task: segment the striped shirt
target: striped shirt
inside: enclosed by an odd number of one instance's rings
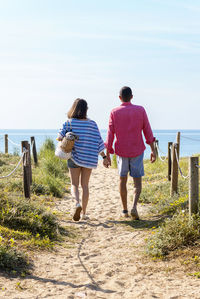
[[[98,163],[98,154],[104,150],[105,146],[97,125],[95,121],[89,119],[83,120],[72,118],[71,123],[72,131],[78,135],[79,139],[75,143],[74,147],[72,151],[72,160],[76,164],[81,167],[90,168],[96,168]],[[63,124],[63,128],[59,130],[59,134],[63,137],[65,136],[66,132],[70,131],[70,127],[69,120]]]

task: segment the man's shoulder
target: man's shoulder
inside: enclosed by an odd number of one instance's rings
[[[132,105],[133,109],[140,110],[140,111],[144,111],[145,109],[143,106],[139,105]]]
[[[112,114],[119,110],[120,108],[120,106],[116,107],[111,110],[111,114]]]
[[[132,104],[128,106],[121,106],[121,105],[112,109],[111,112],[111,114],[114,114],[121,110],[124,110],[124,108],[131,109],[137,111],[141,111],[141,112],[145,111],[145,108],[143,106],[139,105]]]

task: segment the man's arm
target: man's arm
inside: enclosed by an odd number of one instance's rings
[[[143,130],[144,136],[146,140],[146,143],[149,145],[155,141],[155,136],[154,138],[153,133],[149,122],[148,117],[144,108],[143,115]]]
[[[154,138],[153,134],[147,115],[145,110],[144,108],[143,121],[143,131],[146,141],[146,143],[150,146],[151,150],[150,160],[152,164],[153,163],[156,161],[156,154],[154,142],[155,140],[155,136]]]
[[[154,142],[153,141],[150,145],[151,149],[150,159],[151,163],[154,163],[156,160],[156,154]]]

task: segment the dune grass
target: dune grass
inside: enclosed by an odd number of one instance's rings
[[[20,252],[8,245],[4,245],[0,244],[0,270],[10,273],[14,275],[19,275],[23,276],[29,273],[32,268],[32,264],[28,258],[27,255],[22,252]]]
[[[46,139],[46,140],[40,150],[38,159],[39,159],[38,167],[34,170],[33,175],[33,179],[32,192],[39,195],[44,194],[52,195],[56,197],[62,197],[66,189],[66,181],[69,180],[67,174],[68,170],[66,161],[58,159],[55,155],[55,145],[51,139]]]
[[[149,213],[144,219],[137,222],[133,221],[124,221],[124,224],[135,229],[142,228],[150,230],[150,235],[146,242],[146,253],[155,258],[162,258],[169,254],[178,250],[182,250],[186,248],[190,248],[190,255],[193,247],[195,251],[199,247],[200,249],[200,216],[196,215],[189,219],[188,202],[188,180],[183,178],[179,172],[178,185],[178,194],[174,194],[174,196],[170,196],[170,188],[171,182],[167,179],[168,171],[167,159],[163,162],[159,159],[153,164],[148,160],[144,160],[145,175],[143,178],[143,187],[140,199],[140,204],[149,204]],[[188,158],[180,158],[179,164],[185,177],[188,173]],[[115,165],[116,157],[113,156],[113,165]],[[133,184],[131,179],[128,184]],[[199,272],[200,270],[200,263],[199,265]]]
[[[23,193],[22,176],[22,169],[20,166],[11,178],[0,180],[0,267],[1,271],[5,271],[13,274],[20,274],[27,273],[33,268],[33,262],[31,258],[31,250],[37,249],[38,250],[52,250],[55,244],[62,241],[64,237],[70,238],[74,238],[76,234],[73,230],[72,234],[69,228],[60,227],[59,221],[60,215],[54,211],[52,209],[57,198],[61,198],[67,190],[68,172],[66,161],[62,161],[55,157],[55,145],[51,139],[47,139],[38,154],[38,165],[36,168],[32,163],[32,174],[33,180],[31,194],[31,199],[24,199]],[[20,158],[15,152],[15,155],[5,154],[0,154],[0,176],[8,174],[16,165]]]
[[[195,215],[189,219],[188,211],[177,211],[171,218],[167,218],[161,226],[154,230],[153,230],[151,235],[148,239],[147,243],[146,250],[148,254],[154,257],[162,257],[177,249],[186,247],[190,246],[194,246],[194,244],[200,243],[200,215]]]
[[[170,253],[187,247],[192,248],[194,244],[200,246],[200,216],[196,215],[189,219],[188,202],[188,180],[183,179],[179,173],[178,186],[178,194],[171,197],[170,194],[170,183],[167,179],[167,161],[163,162],[159,160],[152,164],[147,160],[144,162],[145,166],[145,177],[143,181],[143,190],[141,196],[141,202],[144,203],[150,204],[150,216],[155,216],[163,218],[163,219],[158,226],[153,228],[146,244],[146,251],[150,256],[158,258],[166,256]],[[180,163],[181,169],[185,176],[188,174],[188,158],[181,158]]]

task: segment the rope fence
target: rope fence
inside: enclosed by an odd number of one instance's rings
[[[175,147],[175,153],[178,166],[179,171],[182,177],[185,179],[189,178],[189,174],[186,176],[183,175],[179,162],[177,150]]]
[[[193,138],[186,136],[182,136],[181,134],[181,138],[184,138],[189,140],[196,141],[200,142],[200,139]]]
[[[16,166],[9,174],[4,176],[0,176],[0,179],[8,178],[9,177],[17,170],[23,159],[24,155],[27,151],[28,150],[24,150],[19,161]]]
[[[14,145],[20,147],[21,147],[21,145],[14,142],[9,138],[8,137],[8,141]]]
[[[20,158],[16,166],[15,167],[9,174],[0,176],[0,179],[3,179],[8,178],[15,173],[18,168],[19,168],[20,164],[22,164],[23,174],[23,186],[24,194],[25,198],[30,198],[30,187],[32,183],[32,176],[31,155],[31,151],[32,149],[33,159],[36,167],[38,162],[37,157],[37,152],[36,148],[35,137],[31,136],[31,144],[27,141],[23,141],[22,140],[21,145],[16,143],[8,137],[8,133],[4,135],[5,145],[5,154],[8,154],[8,141],[14,145],[19,147],[22,149],[22,153]]]
[[[189,215],[195,214],[199,212],[199,170],[200,166],[198,161],[199,157],[189,157],[188,170],[188,174],[184,175],[180,165],[179,159],[180,147],[180,142],[181,138],[185,138],[194,141],[200,141],[200,139],[193,138],[186,136],[181,136],[179,131],[178,133],[177,131],[176,142],[168,142],[168,155],[164,154],[159,147],[157,139],[155,142],[155,149],[157,157],[164,163],[168,158],[168,181],[171,181],[170,195],[178,194],[178,175],[179,173],[184,180],[188,179],[189,187]],[[163,159],[162,154],[164,157]]]
[[[157,149],[159,159],[163,162],[166,161],[167,157],[167,155],[166,155],[161,151],[157,142],[156,141],[155,145]],[[162,153],[165,157],[163,159],[161,155]]]
[[[21,144],[19,144],[15,142],[7,136],[9,135],[7,134],[5,134],[3,138],[3,136],[0,136],[0,139],[4,139],[5,141],[5,154],[8,154],[8,142],[9,142],[14,145],[20,148],[21,148]],[[30,144],[32,151],[34,162],[36,166],[38,162],[37,156],[37,152],[36,148],[35,137],[33,136],[31,136],[31,140]]]

